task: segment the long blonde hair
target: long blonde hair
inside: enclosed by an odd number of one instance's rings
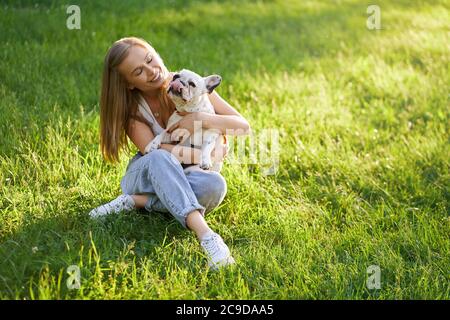
[[[116,41],[107,52],[104,62],[101,90],[100,109],[100,146],[102,155],[105,160],[112,163],[119,162],[120,152],[122,150],[131,151],[127,135],[127,131],[130,118],[136,115],[139,98],[139,91],[137,88],[130,90],[125,79],[118,71],[118,67],[127,56],[131,47],[136,46],[141,46],[156,52],[147,41],[134,37],[127,37]],[[174,109],[174,105],[167,95],[166,90],[169,80],[162,86],[158,96],[162,107]]]

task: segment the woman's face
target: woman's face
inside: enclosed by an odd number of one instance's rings
[[[118,67],[119,72],[127,81],[129,89],[137,88],[143,92],[150,93],[158,91],[161,87],[166,79],[169,75],[169,73],[163,62],[158,55],[153,49],[147,48],[137,45],[130,48],[127,56]]]

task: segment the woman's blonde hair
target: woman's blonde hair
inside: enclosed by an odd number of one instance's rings
[[[102,155],[105,160],[112,163],[119,161],[120,150],[131,151],[128,141],[127,132],[129,122],[131,117],[135,116],[138,108],[139,89],[129,89],[127,82],[123,76],[118,72],[118,67],[127,56],[131,47],[135,46],[139,46],[150,49],[156,54],[156,52],[147,41],[134,37],[127,37],[119,40],[114,43],[108,51],[104,61],[100,103],[100,146]],[[158,96],[162,107],[166,107],[173,108],[173,104],[166,94],[166,90],[169,80],[162,86]]]

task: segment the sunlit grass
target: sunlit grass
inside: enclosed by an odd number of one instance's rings
[[[320,299],[448,299],[450,259],[449,177],[449,7],[445,1],[381,1],[382,31],[366,30],[366,4],[356,1],[238,1],[209,2],[193,1],[137,1],[78,2],[82,13],[82,30],[71,31],[66,28],[65,2],[43,1],[37,6],[30,1],[5,1],[0,7],[0,131],[0,297],[23,299]],[[225,200],[207,219],[230,246],[238,266],[216,273],[206,272],[206,262],[196,239],[168,216],[157,214],[134,214],[112,217],[103,223],[91,222],[85,214],[92,208],[119,195],[119,183],[130,155],[123,154],[121,164],[114,166],[102,162],[98,146],[98,96],[103,58],[110,43],[128,34],[143,37],[155,46],[170,69],[188,68],[203,74],[216,73],[224,77],[218,92],[249,120],[255,141],[264,130],[278,130],[280,142],[279,165],[275,175],[264,175],[261,162],[227,163],[223,171],[229,187]],[[366,288],[367,269],[371,265],[381,266],[381,290],[370,290]],[[66,268],[71,265],[81,267],[81,289],[68,291]]]

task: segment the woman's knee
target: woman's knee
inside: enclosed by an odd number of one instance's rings
[[[198,195],[198,200],[201,205],[205,207],[207,212],[218,206],[223,200],[227,192],[227,186],[226,181],[223,176],[218,173],[214,172],[210,172],[206,178],[202,181],[201,189]]]

